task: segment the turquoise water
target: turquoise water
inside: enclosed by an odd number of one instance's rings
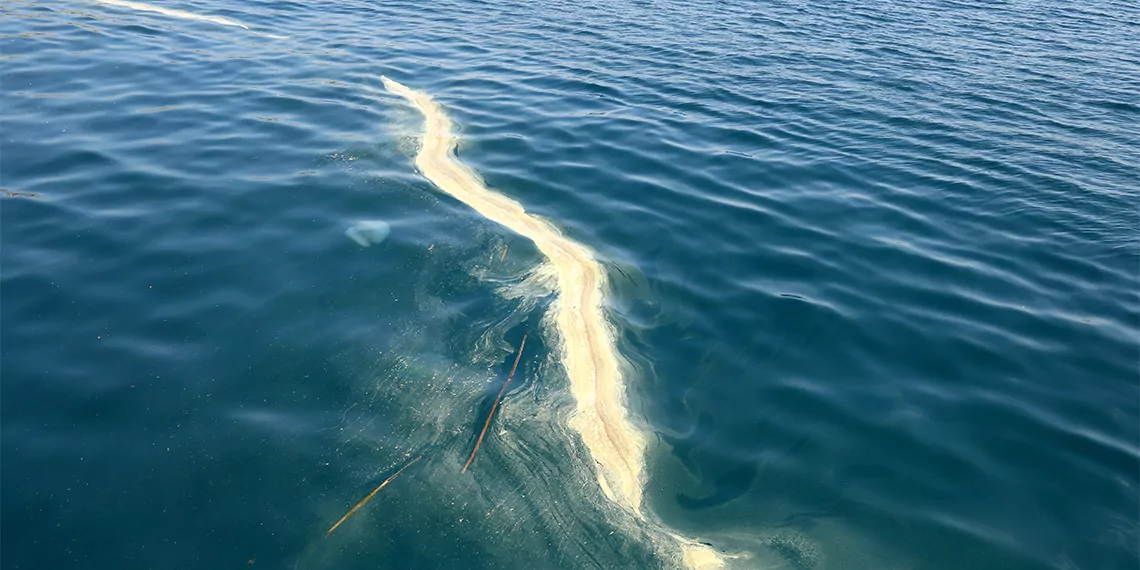
[[[698,2],[244,2],[163,0],[161,5],[238,21],[250,29],[91,2],[5,2],[0,13],[0,238],[0,560],[5,568],[658,568],[674,564],[612,511],[591,475],[592,462],[565,424],[574,405],[542,319],[551,300],[525,284],[542,257],[530,244],[435,190],[413,167],[421,117],[379,84],[383,74],[437,97],[461,130],[460,157],[494,187],[596,251],[610,275],[609,312],[625,359],[631,419],[650,434],[646,507],[660,523],[733,555],[733,568],[1127,569],[1140,563],[1140,301],[1137,297],[1140,158],[1140,12],[1132,2]],[[526,352],[470,473],[459,473],[525,334]],[[424,456],[326,539],[327,527],[410,458]],[[389,223],[387,240],[364,248],[345,232],[363,220]]]

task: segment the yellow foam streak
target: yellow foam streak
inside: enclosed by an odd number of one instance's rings
[[[385,77],[383,83],[388,91],[404,98],[424,115],[425,124],[421,147],[414,162],[422,174],[441,190],[469,206],[485,217],[531,240],[548,260],[548,270],[554,274],[557,298],[552,307],[556,329],[560,337],[561,357],[576,404],[576,410],[570,421],[571,428],[578,433],[596,465],[598,482],[609,499],[641,520],[645,438],[629,421],[624,403],[624,389],[616,345],[602,306],[606,275],[589,248],[564,236],[552,225],[527,213],[519,203],[487,188],[479,177],[455,157],[456,138],[452,131],[452,124],[442,107],[429,96]],[[690,566],[709,568],[720,566],[719,556],[711,548],[678,538],[683,544],[683,560]]]
[[[615,501],[636,513],[640,512],[642,496],[642,467],[645,444],[642,435],[629,424],[623,403],[623,387],[614,341],[601,306],[606,274],[589,249],[565,237],[552,225],[528,214],[518,202],[488,189],[468,167],[456,159],[454,152],[457,140],[452,132],[452,124],[442,107],[429,96],[384,77],[384,85],[391,92],[410,101],[426,117],[422,146],[414,161],[421,173],[443,191],[471,207],[485,217],[531,240],[548,259],[555,274],[558,297],[554,304],[555,321],[562,345],[562,358],[577,405],[572,425],[599,466],[599,481]]]
[[[249,30],[249,27],[242,23],[231,19],[219,16],[201,15],[176,9],[169,8],[128,0],[97,0],[99,3],[143,11],[158,13],[172,17],[238,27]]]

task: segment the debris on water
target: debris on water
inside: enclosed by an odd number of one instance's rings
[[[496,398],[488,415],[482,430],[468,459],[460,473],[466,473],[467,469],[471,465],[488,429],[493,416],[516,370],[528,336],[524,335],[511,370],[505,382]]]
[[[422,458],[422,456],[418,456],[406,464],[385,480],[376,488],[351,509],[326,532],[325,536],[326,538],[337,528],[359,509],[367,503],[382,489],[409,467],[414,464]]]
[[[0,188],[0,192],[6,197],[17,197],[38,198],[40,195],[32,192],[14,191],[10,190],[6,188]]]

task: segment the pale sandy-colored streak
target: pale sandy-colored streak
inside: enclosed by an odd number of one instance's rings
[[[578,433],[596,465],[598,482],[606,496],[641,521],[646,520],[642,513],[643,475],[646,440],[628,418],[618,354],[611,327],[602,309],[607,274],[588,248],[566,237],[554,226],[527,213],[519,203],[487,188],[481,179],[455,156],[456,138],[452,131],[452,124],[442,107],[429,96],[385,77],[383,82],[388,91],[406,99],[424,115],[425,123],[421,146],[414,162],[423,175],[443,191],[472,208],[485,217],[533,241],[550,262],[543,269],[554,274],[557,298],[553,305],[554,319],[561,346],[561,362],[565,368],[577,408],[569,424]],[[696,568],[717,568],[723,565],[722,557],[711,548],[669,533],[682,544],[684,564]]]
[[[234,26],[249,30],[248,26],[240,22],[220,16],[204,15],[197,14],[177,9],[163,7],[130,0],[97,0],[99,3],[143,11],[158,13],[176,18],[213,23],[221,25]]]
[[[527,213],[519,203],[487,188],[475,174],[455,157],[456,139],[452,132],[452,123],[440,105],[429,96],[384,77],[384,85],[391,92],[407,99],[425,116],[425,126],[421,148],[414,161],[422,174],[442,190],[471,207],[485,217],[531,240],[548,259],[556,278],[557,296],[553,309],[562,347],[562,358],[577,405],[571,427],[580,434],[588,450],[597,463],[599,482],[612,500],[636,513],[641,510],[644,436],[628,422],[624,404],[624,391],[614,340],[601,306],[606,274],[589,249],[565,237],[555,227]]]

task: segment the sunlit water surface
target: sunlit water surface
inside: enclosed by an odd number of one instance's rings
[[[551,298],[528,278],[543,258],[533,245],[442,194],[413,167],[422,118],[380,83],[382,74],[437,97],[460,129],[459,156],[495,188],[594,250],[610,278],[608,308],[625,364],[630,419],[648,435],[646,508],[654,524],[714,545],[739,569],[1121,569],[1137,567],[1140,460],[1138,185],[1140,178],[1140,11],[1133,2],[689,2],[406,2],[161,1],[168,13],[100,2],[7,1],[0,8],[0,213],[0,399],[3,568],[658,568],[677,563],[603,496],[591,460],[567,424],[574,405],[545,320]],[[459,474],[525,333],[527,350],[472,468]],[[326,529],[401,465],[424,456],[326,539]]]

